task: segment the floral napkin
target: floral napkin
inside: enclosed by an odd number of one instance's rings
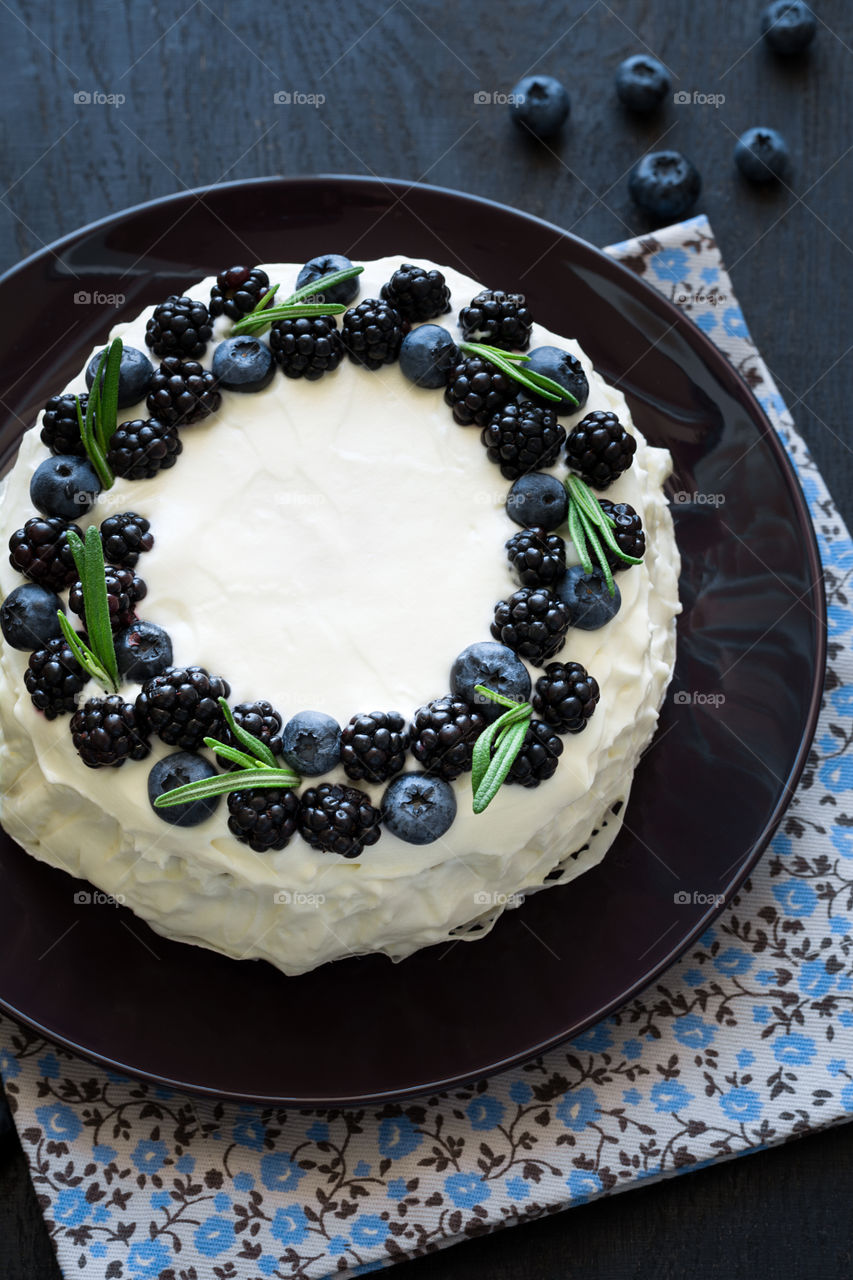
[[[403,1104],[350,1110],[293,1112],[203,1100],[105,1072],[5,1018],[0,1019],[0,1068],[43,1212],[66,1276],[214,1280],[361,1275],[405,1258],[611,1192],[755,1150],[848,1118],[853,1109],[853,924],[853,709],[852,610],[844,593],[853,565],[853,543],[750,337],[706,220],[702,217],[608,250],[691,314],[749,381],[799,470],[820,540],[829,605],[829,670],[820,724],[804,777],[773,845],[714,926],[648,991],[562,1048],[475,1086]]]

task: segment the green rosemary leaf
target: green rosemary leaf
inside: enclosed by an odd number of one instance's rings
[[[105,578],[105,569],[101,536],[96,526],[92,525],[87,529],[85,538],[84,571],[81,580],[87,631],[92,651],[117,690],[120,683],[109,611],[108,597]]]
[[[340,271],[324,275],[294,291],[286,300],[286,305],[291,305],[313,296],[324,293],[338,284],[354,278],[361,274],[364,270],[364,266],[354,266]],[[324,314],[329,314],[328,308]]]
[[[500,717],[487,727],[478,737],[473,748],[472,759],[472,789],[476,793],[489,766],[491,755],[492,744],[506,721],[506,715]]]
[[[228,793],[237,790],[264,788],[293,788],[300,785],[301,777],[287,769],[258,768],[243,770],[196,781],[169,791],[158,797],[154,802],[155,808],[164,808]]]
[[[262,296],[250,314],[255,314],[264,310],[280,288],[280,284],[276,283]]]
[[[255,758],[212,737],[205,737],[203,741],[205,746],[219,755],[244,769],[255,769],[259,767],[259,763]]]
[[[262,313],[251,313],[235,324],[231,331],[232,336],[253,335],[261,332],[278,319],[299,318],[310,318],[340,314],[347,309],[344,305],[332,304],[286,303],[268,308]]]
[[[97,437],[103,374],[108,357],[108,348],[105,348],[102,352],[99,360],[94,380],[88,396],[86,415],[87,433],[102,447],[101,441]]]
[[[111,439],[117,425],[118,396],[121,358],[123,350],[123,344],[121,338],[117,338],[108,346],[106,366],[101,385],[99,372],[97,381],[99,396],[98,410],[95,423],[97,441],[104,455],[108,452]]]
[[[491,344],[477,343],[476,345],[480,348],[482,353],[487,353],[509,361],[515,363],[523,363],[529,361],[530,357],[527,353],[509,351]]]
[[[575,408],[579,407],[579,402],[573,394],[554,380],[534,370],[525,367],[523,371],[526,379],[533,387],[539,395],[543,395],[550,399],[567,400]]]
[[[82,413],[79,397],[75,397],[78,424],[81,438],[88,457],[93,466],[104,489],[111,488],[114,482],[114,476],[94,436],[90,422],[87,428],[86,419]]]
[[[482,684],[476,684],[475,691],[487,697],[496,703],[508,709],[515,709],[525,705],[517,700],[513,700]]]
[[[583,508],[578,508],[578,514],[588,542],[596,558],[607,585],[609,596],[613,597],[615,593],[615,586],[611,568],[595,527]]]
[[[508,775],[517,756],[522,748],[527,732],[527,724],[523,722],[512,726],[496,752],[474,795],[473,802],[473,811],[477,814],[482,813],[492,801]]]
[[[579,476],[571,475],[567,478],[566,484],[570,495],[581,509],[597,524],[600,519],[606,519],[603,511],[586,483]]]
[[[549,378],[523,367],[530,357],[522,353],[511,353],[489,345],[473,342],[463,342],[458,344],[459,349],[467,354],[478,356],[488,361],[526,389],[552,402],[568,400],[577,406],[577,399],[560,384]]]
[[[587,535],[593,551],[600,564],[603,564],[600,543],[601,538],[611,551],[627,564],[641,564],[641,558],[630,556],[623,552],[616,541],[613,531],[614,523],[604,511],[599,501],[583,480],[570,474],[565,483],[569,496],[569,526],[570,534],[587,573],[592,572],[586,561],[590,556],[575,539],[573,531],[581,517],[585,519],[584,530],[592,529],[592,533]],[[608,564],[608,583],[611,597],[614,593]]]
[[[76,661],[89,676],[94,679],[108,692],[116,692],[110,677],[100,664],[95,654],[78,637],[66,615],[59,609],[58,614],[60,627]]]
[[[583,526],[580,519],[577,503],[572,500],[571,490],[570,495],[568,518],[568,526],[571,541],[580,559],[585,573],[590,573],[593,567]]]
[[[475,743],[472,756],[472,789],[474,796],[474,812],[479,813],[491,800],[507,774],[501,776],[493,792],[481,807],[477,808],[478,798],[487,781],[490,788],[495,775],[494,762],[499,757],[503,759],[507,741],[514,740],[513,734],[517,728],[523,729],[522,740],[532,715],[532,705],[528,702],[514,702],[484,685],[476,685],[476,690],[501,705],[505,705],[508,709],[481,733]],[[507,773],[518,752],[518,747],[507,765]],[[496,753],[492,757],[493,746]]]
[[[70,530],[67,535],[67,540],[72,553],[80,580],[84,582],[86,570],[84,545],[77,533],[73,530]]]
[[[507,734],[513,727],[519,723],[528,723],[531,717],[531,712],[528,705],[526,708],[518,711],[511,715],[507,716],[505,723],[495,742],[495,748],[499,746]]]
[[[642,559],[637,557],[630,556],[623,552],[617,542],[613,533],[613,522],[599,506],[599,511],[601,511],[602,523],[598,526],[600,535],[608,547],[625,562],[633,565],[642,563]]]
[[[226,700],[220,696],[218,700],[229,728],[236,739],[253,758],[253,763],[256,768],[259,762],[268,768],[278,768],[278,763],[273,753],[267,745],[259,739],[237,724]]]

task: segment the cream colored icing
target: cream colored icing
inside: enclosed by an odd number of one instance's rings
[[[83,525],[130,508],[148,517],[157,542],[137,567],[149,588],[140,613],[170,631],[176,665],[200,664],[230,680],[233,703],[262,696],[288,716],[311,707],[345,720],[358,711],[397,709],[405,715],[447,691],[450,665],[465,645],[488,637],[493,604],[516,589],[502,547],[515,528],[503,510],[508,484],[486,456],[476,428],[459,428],[439,392],[417,388],[393,365],[371,373],[345,360],[337,371],[313,383],[277,376],[265,391],[250,396],[224,392],[220,413],[182,431],[184,451],[175,467],[146,482],[117,481]],[[481,816],[471,811],[470,774],[455,782],[459,814],[445,838],[416,848],[387,832],[353,862],[312,849],[298,835],[280,852],[256,854],[227,833],[225,801],[203,825],[184,830],[164,823],[148,804],[146,782],[149,765],[170,750],[156,740],[150,760],[116,769],[87,770],[72,747],[66,716],[50,722],[34,710],[22,682],[28,656],[0,641],[0,783],[2,824],[28,852],[124,901],[159,933],[241,958],[262,957],[291,975],[350,954],[379,951],[397,959],[479,922],[486,927],[563,864],[563,883],[600,861],[620,827],[611,807],[627,799],[636,762],[652,736],[674,662],[679,558],[662,486],[671,468],[668,452],[650,447],[633,425],[622,394],[598,376],[577,344],[535,327],[531,345],[559,344],[581,359],[590,382],[589,410],[613,409],[638,441],[634,465],[608,490],[608,498],[630,502],[642,515],[649,547],[643,564],[619,575],[623,608],[599,632],[570,631],[561,658],[582,662],[601,685],[601,701],[585,733],[566,738],[555,777],[534,790],[506,785]],[[0,498],[0,529],[4,540],[32,514],[29,479],[45,455],[38,424],[26,433]],[[358,299],[376,295],[401,259],[366,262]],[[141,350],[150,309],[110,332]],[[444,267],[457,310],[481,287]],[[287,294],[299,267],[277,263],[265,269]],[[22,581],[4,556],[0,584],[4,596]],[[185,291],[206,301],[212,278]],[[142,405],[122,412],[121,419],[146,416]],[[226,336],[231,323],[220,317],[215,337]],[[383,787],[364,787],[378,803]],[[85,390],[82,372],[68,389]],[[583,414],[561,418],[568,430]],[[455,313],[442,319],[455,332]]]

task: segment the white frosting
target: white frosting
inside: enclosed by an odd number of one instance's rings
[[[140,612],[170,631],[176,665],[200,664],[230,680],[233,703],[262,696],[288,716],[311,707],[345,720],[354,712],[395,708],[405,714],[447,691],[450,663],[467,644],[489,638],[493,604],[516,589],[502,547],[514,529],[503,508],[508,485],[481,447],[478,428],[459,428],[439,392],[415,388],[395,365],[370,373],[345,360],[337,371],[313,383],[277,376],[261,394],[224,393],[220,413],[182,431],[184,450],[175,467],[146,482],[119,481],[102,498],[91,519],[130,508],[150,518],[156,546],[138,564],[149,590]],[[148,804],[146,782],[149,765],[170,750],[156,740],[150,761],[117,769],[87,770],[72,747],[66,716],[50,722],[34,710],[22,682],[28,656],[0,641],[0,662],[5,688],[0,706],[0,784],[2,825],[32,854],[120,897],[160,933],[239,957],[263,957],[290,975],[350,954],[379,950],[397,959],[480,920],[488,928],[510,898],[544,887],[547,874],[564,863],[563,883],[601,860],[619,828],[611,806],[627,799],[634,767],[653,733],[674,660],[679,559],[662,487],[671,467],[668,452],[650,447],[632,425],[624,398],[595,373],[578,345],[535,327],[531,346],[558,343],[582,359],[591,387],[585,410],[613,409],[638,443],[634,465],[607,491],[610,499],[630,502],[642,515],[649,547],[643,564],[619,575],[622,611],[595,633],[571,630],[560,658],[581,661],[601,685],[601,701],[585,732],[567,737],[555,777],[534,790],[505,785],[483,815],[471,811],[470,774],[455,782],[459,814],[443,840],[416,848],[387,832],[355,861],[313,850],[297,835],[283,851],[258,855],[228,834],[226,802],[201,826],[184,830],[161,821]],[[32,514],[29,479],[45,453],[37,426],[26,433],[0,502],[2,542]],[[400,261],[388,258],[365,264],[359,298],[375,296]],[[444,267],[456,307],[465,305],[481,286]],[[111,333],[142,350],[149,309]],[[299,268],[280,264],[265,268],[286,294]],[[4,596],[22,580],[3,557],[0,586]],[[211,278],[185,291],[206,301]],[[230,323],[220,318],[215,336],[225,336]],[[68,389],[85,390],[82,373]],[[143,405],[122,416],[146,417]],[[366,788],[377,803],[383,787]],[[561,419],[569,430],[581,414]]]

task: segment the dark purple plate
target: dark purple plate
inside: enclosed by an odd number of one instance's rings
[[[0,307],[16,320],[4,349],[0,468],[10,465],[21,432],[50,394],[62,387],[113,322],[235,261],[299,261],[332,249],[360,259],[393,254],[429,257],[499,287],[523,290],[540,322],[578,338],[600,371],[627,393],[637,424],[652,442],[671,449],[680,492],[724,496],[723,505],[685,501],[673,507],[684,565],[677,669],[656,741],[637,772],[624,829],[603,863],[570,885],[537,895],[476,943],[436,946],[395,966],[382,957],[347,960],[290,980],[262,962],[233,962],[202,949],[164,941],[127,910],[74,903],[75,882],[29,857],[0,832],[0,999],[7,1010],[59,1042],[118,1069],[183,1088],[250,1100],[312,1106],[428,1092],[517,1063],[575,1034],[644,987],[700,934],[763,851],[799,777],[815,725],[825,667],[824,601],[815,539],[803,495],[783,449],[747,386],[708,339],[658,293],[588,244],[518,211],[455,192],[363,178],[322,177],[241,182],[155,201],[83,229],[35,255],[0,279]],[[97,294],[125,296],[118,310],[76,300]]]

